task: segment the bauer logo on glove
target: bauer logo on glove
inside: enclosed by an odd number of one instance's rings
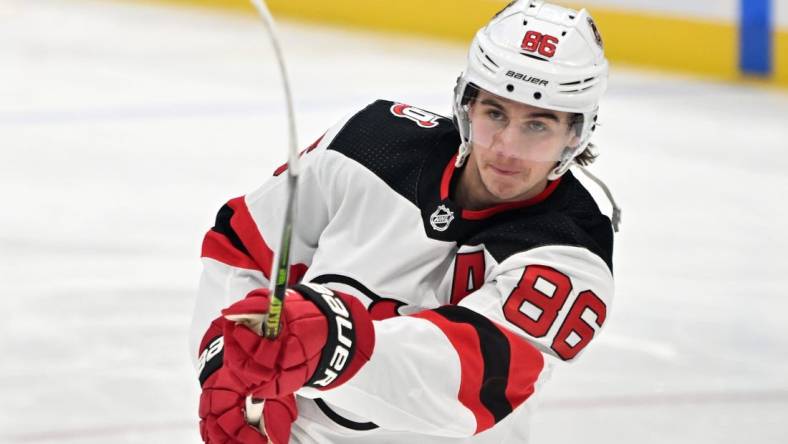
[[[362,303],[354,297],[314,284],[301,284],[287,290],[282,317],[282,331],[275,340],[262,337],[262,327],[268,307],[269,291],[265,289],[254,290],[244,299],[223,310],[223,316],[229,321],[224,326],[225,349],[224,359],[226,367],[249,387],[249,392],[258,398],[268,399],[292,393],[304,386],[326,389],[336,387],[351,378],[370,358],[374,345],[374,331],[371,318]]]
[[[198,371],[200,384],[203,385],[206,379],[222,366],[223,336],[219,336],[210,341],[208,346],[200,355],[198,359]]]
[[[322,296],[314,301],[320,306],[320,301],[324,302],[325,307],[320,307],[322,311],[326,313],[326,308],[330,309],[335,315],[335,323],[328,322],[329,338],[333,338],[334,348],[333,353],[329,354],[325,352],[316,372],[307,384],[314,387],[327,387],[334,381],[343,370],[347,362],[353,358],[351,354],[354,350],[355,334],[349,312],[343,301],[330,290],[322,286],[311,284],[304,284]]]

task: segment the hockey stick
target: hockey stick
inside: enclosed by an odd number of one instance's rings
[[[263,335],[267,338],[272,339],[278,337],[280,330],[280,318],[283,307],[285,293],[288,282],[290,263],[290,251],[293,228],[299,169],[299,159],[292,97],[285,63],[279,43],[273,18],[264,0],[251,0],[264,23],[274,50],[278,64],[286,101],[289,136],[288,153],[287,184],[287,203],[279,248],[274,257],[269,281],[270,299],[268,311],[263,324]]]

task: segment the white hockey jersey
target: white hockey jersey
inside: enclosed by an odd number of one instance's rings
[[[302,389],[297,393],[299,416],[293,427],[293,442],[304,443],[457,443],[527,443],[531,401],[553,362],[574,360],[603,327],[613,295],[612,257],[613,235],[610,218],[601,212],[588,190],[569,172],[533,199],[472,211],[461,208],[451,199],[460,172],[453,167],[460,138],[451,121],[414,107],[379,100],[337,125],[303,153],[291,258],[291,278],[319,283],[360,298],[375,319],[376,346],[371,360],[349,382],[330,390]],[[268,286],[268,275],[281,228],[287,187],[283,167],[256,192],[229,201],[218,213],[215,226],[205,236],[202,253],[204,266],[192,329],[192,349],[195,354],[202,335],[223,308],[244,297],[252,289]],[[539,374],[537,386],[530,383]]]

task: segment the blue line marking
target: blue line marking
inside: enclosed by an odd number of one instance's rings
[[[741,18],[739,36],[739,67],[742,73],[764,76],[772,74],[772,58],[773,54],[772,43],[772,0],[740,0]]]

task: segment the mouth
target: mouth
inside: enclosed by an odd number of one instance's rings
[[[495,172],[497,174],[505,176],[513,176],[519,173],[518,172],[518,171],[495,166],[496,165],[490,164],[489,163],[489,168]]]

